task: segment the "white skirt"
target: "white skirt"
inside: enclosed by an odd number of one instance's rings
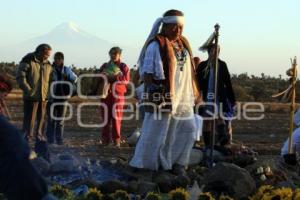
[[[142,133],[135,150],[135,152],[133,157],[129,164],[133,167],[153,170],[157,170],[161,167],[165,170],[170,170],[174,164],[179,164],[185,166],[188,164],[192,148],[196,139],[196,135],[197,131],[196,125],[195,118],[193,117],[189,119],[176,119],[169,114],[163,114],[160,120],[155,119],[155,115],[152,113],[145,113],[145,117],[143,123],[141,131]]]

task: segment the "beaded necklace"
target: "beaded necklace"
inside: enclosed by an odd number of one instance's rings
[[[176,42],[173,44],[173,48],[177,62],[178,66],[179,64],[180,70],[181,71],[183,71],[183,68],[187,60],[187,56],[188,54],[186,49],[184,48],[180,48],[178,42]]]

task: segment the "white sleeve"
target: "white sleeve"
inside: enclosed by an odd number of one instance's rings
[[[147,48],[145,54],[144,62],[140,70],[140,74],[143,81],[144,75],[145,73],[149,73],[153,74],[153,78],[156,80],[164,80],[165,78],[164,74],[163,65],[159,49],[159,44],[155,41],[151,43],[150,43]]]

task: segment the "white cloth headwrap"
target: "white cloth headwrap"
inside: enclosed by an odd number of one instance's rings
[[[151,40],[159,33],[159,30],[162,24],[177,24],[184,25],[184,17],[182,16],[167,16],[165,17],[161,17],[157,19],[154,23],[152,27],[152,29],[141,51],[138,61],[138,66],[141,67],[142,67],[144,59],[146,49],[149,42]]]

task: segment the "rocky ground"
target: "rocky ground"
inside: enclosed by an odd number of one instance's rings
[[[221,154],[216,167],[210,169],[197,165],[189,167],[188,176],[176,176],[169,172],[161,172],[155,173],[147,171],[137,171],[129,168],[127,164],[135,149],[125,144],[119,149],[112,147],[105,147],[99,144],[99,140],[100,132],[99,128],[84,128],[78,126],[76,109],[78,106],[78,101],[73,101],[72,104],[75,110],[74,115],[71,120],[66,121],[65,132],[65,145],[61,146],[55,145],[51,145],[52,165],[48,164],[41,160],[37,159],[33,161],[46,177],[49,183],[59,183],[67,186],[80,192],[84,190],[85,186],[93,186],[98,187],[103,193],[110,193],[117,189],[124,189],[131,193],[144,194],[149,191],[167,192],[177,187],[187,187],[191,194],[197,194],[201,191],[210,191],[217,194],[221,192],[231,195],[236,199],[242,199],[255,191],[258,186],[265,184],[270,184],[279,186],[296,187],[300,186],[299,170],[297,166],[292,167],[285,164],[278,156],[280,152],[280,148],[288,133],[288,118],[287,105],[275,108],[269,105],[264,118],[258,121],[236,120],[233,123],[235,149],[247,147],[251,149],[251,152],[257,152],[259,156],[247,153],[239,155],[241,151],[237,150],[235,156],[227,157]],[[7,102],[12,115],[12,121],[16,126],[21,127],[22,117],[22,102],[19,98]],[[92,123],[99,122],[99,113],[97,107],[84,107],[82,111],[82,120],[86,123]],[[123,121],[122,132],[122,136],[125,141],[127,136],[135,130],[138,125],[138,120]]]

